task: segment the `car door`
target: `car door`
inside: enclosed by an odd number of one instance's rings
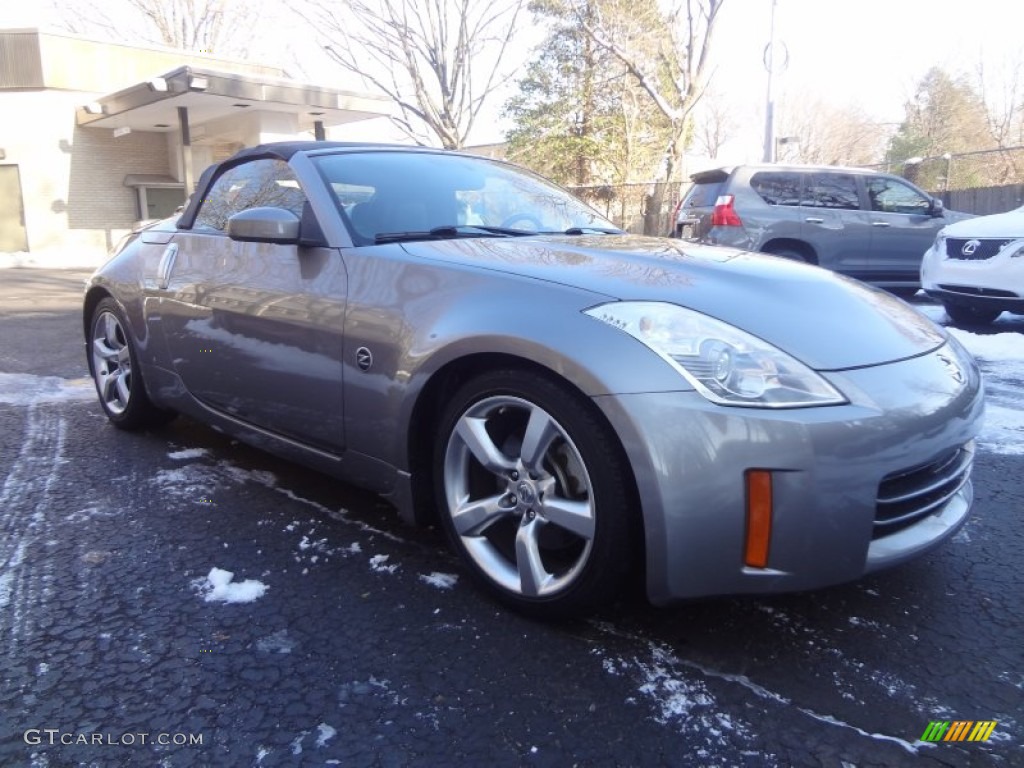
[[[208,406],[250,424],[334,452],[344,447],[342,378],[343,320],[347,285],[344,264],[337,250],[267,242],[240,242],[226,235],[228,218],[242,210],[268,206],[288,209],[302,217],[306,199],[288,165],[282,160],[261,158],[230,168],[218,178],[201,204],[192,229],[178,231],[166,248],[174,252],[161,262],[166,273],[159,303],[160,323],[175,371],[191,395]]]
[[[803,233],[805,240],[814,248],[821,266],[852,276],[860,276],[870,268],[871,226],[869,214],[862,209],[859,189],[854,174],[828,171],[806,172],[802,199]]]
[[[871,216],[872,230],[871,253],[871,271],[881,279],[903,279],[917,283],[923,255],[931,246],[938,232],[946,223],[943,217],[932,215],[932,199],[905,181],[889,176],[870,176],[863,179]]]

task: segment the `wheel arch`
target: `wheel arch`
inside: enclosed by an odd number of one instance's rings
[[[819,260],[817,254],[813,247],[805,241],[799,239],[778,237],[770,240],[763,245],[760,250],[765,253],[776,254],[782,251],[794,251],[798,253],[806,259],[809,264],[819,265]]]
[[[465,355],[449,361],[432,374],[419,393],[410,418],[407,438],[408,464],[410,469],[414,519],[417,524],[428,525],[436,522],[438,511],[434,503],[431,474],[433,442],[447,398],[456,392],[464,382],[480,374],[491,371],[511,368],[535,374],[566,388],[577,396],[581,404],[606,428],[613,439],[617,453],[616,460],[623,464],[629,483],[627,492],[634,549],[640,564],[645,563],[644,538],[645,528],[638,486],[634,470],[620,438],[605,414],[582,389],[571,380],[548,367],[529,359],[506,353],[483,352]]]
[[[87,345],[91,331],[91,322],[93,314],[98,304],[105,298],[113,298],[112,294],[104,287],[100,286],[92,286],[86,293],[83,304],[83,334]]]

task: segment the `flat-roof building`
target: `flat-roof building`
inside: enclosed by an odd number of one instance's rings
[[[375,96],[300,82],[274,67],[170,49],[145,48],[32,29],[0,29],[0,252],[84,251],[100,256],[139,220],[168,217],[183,203],[203,168],[246,146],[285,139],[324,138],[328,128],[346,123],[390,115],[391,102]]]

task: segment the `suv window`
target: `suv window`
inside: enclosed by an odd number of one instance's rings
[[[750,183],[751,187],[768,205],[778,205],[795,206],[800,205],[801,174],[792,172],[759,172],[752,175]]]
[[[225,232],[228,219],[236,213],[251,208],[265,206],[285,208],[301,218],[306,198],[287,163],[278,159],[256,159],[231,168],[218,177],[207,196],[201,203],[194,226],[194,230]]]
[[[815,173],[809,175],[804,202],[804,206],[838,209],[857,210],[861,207],[856,179],[853,175],[833,173]]]
[[[719,194],[723,182],[714,181],[716,182],[703,182],[694,183],[686,195],[682,204],[682,208],[709,208],[714,206]]]
[[[865,182],[872,210],[881,212],[911,214],[927,214],[931,206],[931,201],[914,188],[905,183],[893,178],[879,177],[881,178],[867,178]]]

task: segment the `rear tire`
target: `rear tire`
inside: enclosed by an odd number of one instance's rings
[[[115,300],[109,297],[101,300],[94,309],[90,323],[88,362],[102,408],[109,419],[116,427],[127,430],[135,430],[162,425],[174,417],[174,413],[156,407],[150,400],[145,388],[133,341],[122,311]]]
[[[951,320],[958,325],[974,326],[989,325],[1002,314],[1001,310],[958,304],[944,304],[945,311]]]
[[[521,612],[545,618],[564,617],[608,601],[625,585],[634,550],[631,524],[632,482],[616,436],[581,400],[580,396],[561,383],[516,368],[485,373],[466,382],[444,408],[434,450],[434,480],[441,521],[453,546],[485,591]]]

